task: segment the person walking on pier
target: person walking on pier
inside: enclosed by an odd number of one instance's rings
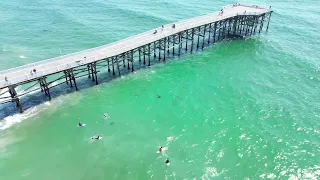
[[[162,25],[162,30],[161,28],[162,32],[164,29],[164,25]]]
[[[157,32],[157,30],[155,30],[153,34],[156,34]]]
[[[173,23],[172,28],[175,29],[175,24],[174,25]]]
[[[6,76],[5,75],[5,80],[7,83],[8,80]]]

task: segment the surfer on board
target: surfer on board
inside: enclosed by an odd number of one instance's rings
[[[108,116],[105,112],[103,115],[105,120],[106,118],[107,120]]]
[[[99,134],[97,137],[93,137],[90,139],[100,140],[102,138]]]

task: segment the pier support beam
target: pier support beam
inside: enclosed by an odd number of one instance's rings
[[[160,62],[161,58],[161,48],[162,44],[161,40],[162,42],[161,38],[158,42],[158,59]]]
[[[114,63],[115,59],[114,57],[111,57],[112,62],[112,66],[113,76],[115,75]]]
[[[150,42],[148,45],[148,66],[152,65],[150,63],[151,50],[150,47]]]
[[[138,50],[139,58],[139,62],[141,62],[141,50],[139,46]]]
[[[195,28],[192,28],[191,42],[191,53],[193,50],[194,42],[194,38]]]
[[[172,44],[173,42],[172,46],[173,50],[172,49],[172,54],[174,57],[175,51],[176,38],[176,34],[172,35]]]
[[[131,57],[131,72],[134,72],[134,60],[133,56],[134,52],[133,50],[130,51]]]
[[[98,81],[97,74],[96,62],[95,61],[92,65],[94,70],[95,77],[95,81],[96,85],[98,85]]]
[[[119,56],[117,56],[119,55],[115,56],[115,59],[117,64],[117,68],[119,76],[121,76],[120,68],[119,61]]]
[[[146,52],[146,46],[147,45],[143,46],[143,57],[144,55],[143,59],[144,61],[143,63],[145,66],[146,62],[146,56],[145,58]]]
[[[71,68],[70,73],[72,77],[72,81],[73,80],[76,91],[78,91],[78,90],[75,77],[73,72],[73,68],[72,70]]]
[[[219,41],[221,37],[220,38],[221,34],[221,28],[222,20],[220,20],[219,23],[219,27],[217,40]]]
[[[108,68],[108,72],[110,72],[110,68],[109,61],[110,63],[110,58],[108,58],[107,61]]]
[[[90,64],[87,65],[88,71],[88,78],[91,78],[90,73]]]
[[[213,42],[214,44],[216,41],[216,32],[217,22],[215,22],[214,25],[214,29]]]
[[[167,60],[166,59],[166,46],[168,37],[166,37],[164,38],[163,51],[163,61]]]
[[[197,44],[197,50],[199,48],[200,34],[200,27],[198,27],[198,35],[197,33],[198,37]]]
[[[210,40],[212,27],[212,23],[210,23],[209,26],[209,31],[208,42],[208,46],[210,44]]]
[[[265,15],[265,14],[263,14],[262,17],[260,26],[259,33],[260,34],[263,28],[264,21]]]
[[[16,103],[16,107],[18,108],[20,113],[23,113],[22,105],[21,104],[17,94],[14,86],[9,86],[8,89],[9,87],[9,92],[12,99],[12,101]]]
[[[186,41],[185,46],[185,50],[187,53],[188,47],[188,42],[189,34],[187,29],[186,32],[186,39],[185,37]]]
[[[267,33],[268,31],[270,22],[272,13],[272,10],[269,15],[268,22],[266,30]]]
[[[207,27],[207,23],[206,25],[204,25],[203,37],[202,48],[203,49],[204,49],[205,39],[206,31]]]
[[[179,47],[178,52],[178,56],[182,55],[181,54],[181,31],[179,34],[179,40],[178,49]]]
[[[48,96],[49,102],[51,99],[51,97],[49,88],[47,83],[46,80],[47,77],[43,77],[38,80],[40,85],[41,90],[44,91],[45,95]]]

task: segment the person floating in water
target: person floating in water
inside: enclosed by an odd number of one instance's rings
[[[161,146],[160,146],[157,152],[155,153],[164,153],[167,149]]]
[[[168,167],[170,164],[170,162],[168,158],[165,162],[165,163]]]
[[[102,138],[99,134],[97,137],[93,137],[90,139],[93,139],[98,140]]]
[[[159,152],[162,152],[163,151],[163,147],[161,146],[160,145]]]

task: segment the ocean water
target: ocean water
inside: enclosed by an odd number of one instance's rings
[[[170,60],[165,64],[159,64],[90,88],[84,88],[77,92],[66,93],[55,98],[51,101],[32,106],[33,98],[23,100],[31,104],[24,114],[15,114],[15,107],[1,109],[0,132],[0,180],[47,180],[66,179],[70,180],[137,179],[314,179],[320,178],[320,44],[320,4],[319,0],[271,1],[255,0],[247,3],[272,6],[274,10],[271,21],[269,33],[247,39],[221,42],[207,48],[203,51],[185,55],[178,59]],[[106,44],[169,23],[217,11],[223,6],[235,2],[226,0],[218,1],[193,1],[101,0],[64,1],[60,0],[13,0],[0,2],[0,70],[11,68],[21,65]],[[155,154],[160,145],[169,148],[164,154]],[[94,141],[89,138],[98,134],[104,137],[99,141]],[[87,125],[83,128],[76,127],[79,120]],[[169,167],[165,166],[166,157],[172,162]],[[108,114],[107,119],[102,118],[104,113]],[[45,99],[43,95],[36,97]],[[99,79],[105,78],[100,74]]]

